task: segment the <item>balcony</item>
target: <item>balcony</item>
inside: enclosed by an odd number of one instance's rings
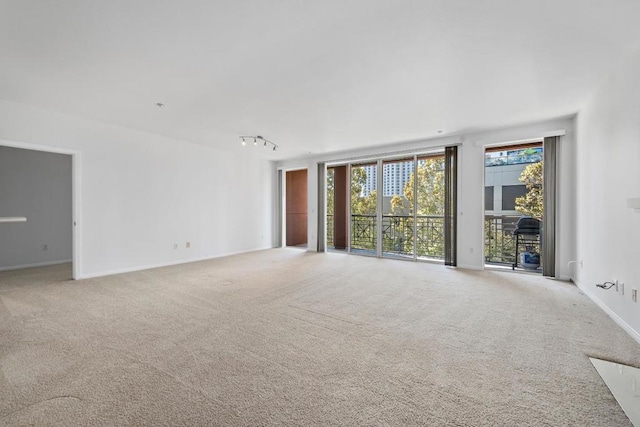
[[[514,231],[517,223],[521,216],[510,215],[494,216],[487,215],[485,218],[485,262],[487,265],[502,266],[507,266],[511,267],[516,265],[516,236],[514,236]],[[539,238],[528,240],[521,239],[519,245],[519,251],[521,252],[531,247],[535,252],[541,253],[542,250]]]
[[[513,232],[520,216],[485,216],[485,263],[491,265],[510,267],[515,263],[516,243]],[[382,215],[382,248],[383,256],[409,259],[413,259],[414,243],[414,217],[409,215]],[[421,259],[444,260],[444,217],[435,215],[417,215],[417,231],[416,258]],[[351,215],[351,252],[369,255],[375,255],[377,242],[376,215]],[[327,215],[327,248],[333,248],[333,215]]]
[[[382,248],[383,256],[412,259],[415,246],[417,259],[435,259],[440,260],[444,259],[444,217],[435,215],[418,215],[415,220],[417,226],[414,244],[414,217],[410,215],[382,215]],[[351,215],[351,251],[357,253],[375,255],[377,242],[376,215]],[[333,247],[333,215],[327,215],[327,247]]]

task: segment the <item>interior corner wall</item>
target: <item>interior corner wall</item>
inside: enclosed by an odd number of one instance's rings
[[[627,208],[627,199],[640,197],[640,89],[640,51],[603,83],[577,117],[578,148],[577,159],[577,259],[583,260],[583,267],[576,266],[574,279],[581,289],[605,310],[640,343],[640,302],[636,303],[631,300],[631,288],[640,289],[640,251],[637,246],[640,241],[640,211]],[[595,287],[595,283],[602,283],[614,279],[625,284],[624,295],[611,290],[605,290]]]
[[[274,163],[245,153],[228,151],[52,112],[22,104],[0,101],[0,142],[17,142],[77,151],[81,155],[79,223],[81,230],[80,252],[81,266],[80,277],[89,277],[210,258],[272,247],[274,170]]]
[[[70,262],[72,257],[72,161],[70,155],[51,153],[0,146],[0,217],[27,217],[27,222],[0,224],[0,270],[20,268]]]

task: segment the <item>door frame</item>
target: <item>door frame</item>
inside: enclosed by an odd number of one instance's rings
[[[309,174],[309,168],[306,166],[296,166],[292,167],[277,167],[278,192],[279,191],[277,214],[276,246],[280,248],[287,247],[286,240],[286,173],[289,172],[303,170],[307,170],[307,174]],[[308,192],[308,177],[307,179],[307,194]],[[307,220],[307,229],[308,227],[308,218]]]
[[[482,261],[482,269],[486,271],[487,267],[484,238],[486,232],[485,227],[486,227],[485,220],[485,193],[484,189],[486,184],[486,173],[485,156],[487,149],[502,147],[506,148],[538,143],[543,146],[543,154],[544,152],[544,136],[539,137],[529,138],[526,139],[501,142],[496,142],[481,144],[483,157],[482,158],[483,163],[482,170],[482,185],[483,185],[481,194],[482,218],[482,228],[483,244],[481,245]],[[544,245],[540,246],[541,257],[544,250]],[[489,266],[489,269],[495,269],[495,267]],[[505,271],[512,271],[512,269],[505,269]],[[544,226],[544,216],[543,218],[543,228]],[[540,274],[542,274],[542,270],[540,270]],[[543,189],[545,184],[543,183]]]
[[[382,220],[383,216],[382,207],[384,196],[383,192],[384,172],[383,166],[385,162],[394,161],[412,161],[414,166],[414,170],[417,170],[418,163],[421,157],[444,156],[446,147],[451,146],[458,146],[461,144],[453,144],[449,145],[435,146],[427,149],[413,150],[370,156],[330,161],[323,162],[325,170],[331,167],[340,166],[347,166],[347,187],[346,195],[347,199],[346,203],[347,211],[347,243],[346,252],[350,254],[354,253],[351,246],[352,235],[351,206],[351,193],[352,167],[366,165],[375,165],[377,172],[376,182],[377,188],[381,190],[377,194],[376,225],[376,245],[375,254],[358,254],[358,255],[383,258],[383,245]],[[415,248],[413,255],[409,260],[424,262],[435,262],[434,260],[418,258]],[[414,224],[416,224],[417,210],[413,208],[414,214]],[[417,180],[414,180],[414,191],[417,195]],[[414,226],[414,241],[416,241],[417,228]],[[326,184],[324,190],[324,196],[326,201]],[[326,202],[324,216],[326,225]],[[458,166],[457,172],[459,175],[460,169]]]
[[[82,279],[82,247],[81,249],[82,236],[81,205],[81,151],[73,149],[52,146],[0,139],[0,146],[60,154],[70,155],[72,160],[72,223],[72,279],[77,280]]]

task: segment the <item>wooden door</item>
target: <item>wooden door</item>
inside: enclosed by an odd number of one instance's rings
[[[292,246],[305,245],[307,241],[307,170],[288,171],[286,174],[286,246]]]

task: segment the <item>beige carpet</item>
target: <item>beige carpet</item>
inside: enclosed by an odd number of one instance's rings
[[[588,359],[588,355],[640,366],[640,347],[573,285],[530,275],[454,270],[437,265],[378,259],[339,254],[313,254],[294,249],[277,249],[203,262],[75,282],[63,279],[70,276],[69,266],[0,273],[0,425],[458,425],[543,425],[608,426],[631,425]]]

